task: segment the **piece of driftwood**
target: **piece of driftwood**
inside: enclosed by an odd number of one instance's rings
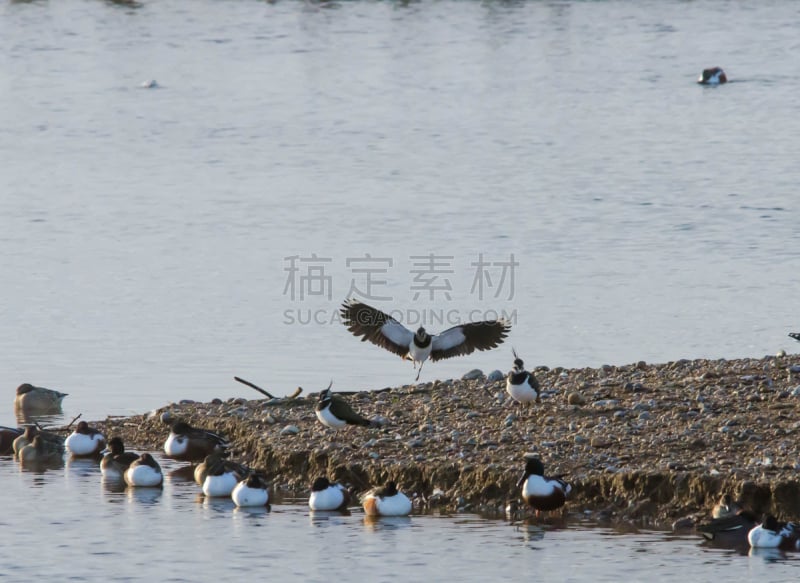
[[[234,376],[234,380],[243,384],[250,387],[266,396],[271,399],[275,398],[273,395],[254,384],[248,381],[237,376]]]

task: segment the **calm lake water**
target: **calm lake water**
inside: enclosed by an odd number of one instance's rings
[[[333,378],[335,391],[409,384],[415,375],[407,361],[351,337],[335,317],[338,304],[354,292],[413,326],[423,317],[435,332],[457,321],[505,313],[513,318],[512,335],[499,350],[426,365],[421,380],[459,376],[471,368],[508,370],[512,344],[529,365],[582,366],[691,358],[759,357],[796,346],[786,335],[799,326],[793,299],[800,284],[798,182],[800,6],[793,1],[404,2],[109,1],[7,2],[0,3],[0,286],[0,379],[7,395],[0,422],[13,425],[12,394],[24,381],[67,391],[63,416],[94,419],[147,411],[175,400],[257,395],[231,378],[237,374],[283,396],[296,388],[317,392]],[[719,573],[729,565],[781,579],[764,560],[701,551],[691,542],[650,533],[630,538],[577,529],[553,532],[538,541],[503,523],[420,517],[399,528],[366,529],[358,516],[316,524],[298,507],[256,517],[193,503],[194,493],[170,484],[155,503],[103,494],[94,476],[21,474],[4,462],[0,492],[19,501],[3,517],[11,532],[21,531],[2,558],[17,557],[18,575],[63,574],[64,560],[93,553],[69,574],[99,575],[111,558],[122,577],[158,573],[146,561],[188,539],[198,552],[224,545],[240,569],[275,565],[313,580],[328,575],[327,552],[340,547],[343,533],[381,578],[401,564],[420,577],[454,573],[486,575],[560,573],[567,563],[575,580],[597,579],[597,559],[614,574],[653,572],[668,580],[678,563]],[[26,560],[27,543],[43,529],[63,535],[44,563]],[[732,82],[708,89],[694,83],[703,67],[722,65]],[[212,553],[196,553],[197,573],[225,568]],[[404,553],[382,564],[384,544]]]

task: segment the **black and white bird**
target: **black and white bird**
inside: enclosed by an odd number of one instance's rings
[[[515,401],[522,403],[540,402],[540,385],[533,373],[525,370],[523,361],[518,356],[512,347],[512,352],[515,358],[513,370],[509,372],[507,376],[506,391]]]
[[[704,85],[719,85],[727,82],[727,77],[723,69],[719,67],[711,67],[703,70],[697,81],[697,83]]]
[[[538,513],[559,509],[565,504],[567,497],[572,490],[571,485],[562,479],[563,475],[553,476],[545,476],[543,463],[537,458],[527,458],[525,472],[516,487],[522,488],[522,499]]]
[[[371,421],[363,417],[354,411],[348,403],[340,398],[333,395],[331,391],[332,380],[328,387],[320,393],[319,401],[316,406],[316,415],[319,421],[326,426],[333,429],[338,429],[348,425],[353,425],[368,426],[372,425]]]
[[[364,341],[368,341],[413,362],[415,367],[419,363],[418,381],[425,360],[436,361],[457,356],[470,354],[476,350],[485,351],[496,347],[504,341],[512,326],[504,319],[467,323],[452,327],[439,334],[430,335],[423,327],[419,327],[415,333],[405,327],[389,315],[357,300],[351,298],[343,303],[340,313],[343,322],[350,332]]]
[[[793,333],[789,333],[788,336],[798,341],[800,341],[800,333],[794,332]]]

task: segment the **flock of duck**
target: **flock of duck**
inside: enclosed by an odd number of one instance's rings
[[[0,455],[12,453],[23,465],[62,459],[65,451],[76,457],[101,457],[100,468],[104,480],[119,482],[134,488],[162,487],[164,474],[153,454],[127,452],[120,436],[109,439],[83,420],[66,439],[32,424],[22,428],[0,427]],[[501,344],[510,330],[510,324],[503,319],[461,324],[431,336],[422,326],[413,333],[389,315],[357,300],[349,299],[341,307],[342,321],[352,334],[411,361],[421,369],[424,363],[494,348]],[[269,488],[265,474],[228,459],[229,442],[225,437],[210,430],[192,426],[182,419],[171,422],[163,448],[165,457],[191,463],[195,480],[206,497],[230,497],[237,506],[268,506]],[[779,523],[773,516],[767,516],[759,523],[753,513],[738,507],[727,494],[714,510],[712,522],[697,529],[708,540],[736,542],[746,540],[751,546],[800,550],[800,523]],[[518,487],[522,500],[537,513],[553,511],[563,507],[572,488],[562,476],[545,476],[543,462],[537,457],[528,457]],[[412,502],[392,480],[361,495],[360,503],[367,516],[408,516],[412,510]],[[349,425],[370,426],[373,422],[360,415],[342,398],[333,394],[330,385],[320,393],[315,412],[320,423],[333,430]],[[17,388],[15,406],[18,416],[58,412],[66,393],[25,383]],[[352,492],[343,485],[320,476],[310,485],[309,508],[322,511],[345,510],[351,504]],[[533,373],[525,370],[524,363],[512,348],[515,364],[506,377],[506,391],[516,401],[522,403],[539,402],[539,384]],[[791,333],[791,337],[800,341],[800,333]]]

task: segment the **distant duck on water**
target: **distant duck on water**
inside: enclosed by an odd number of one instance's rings
[[[16,389],[15,408],[18,412],[29,414],[37,414],[60,413],[63,400],[68,394],[54,390],[35,386],[28,383],[23,383]]]
[[[236,506],[241,507],[255,507],[268,506],[269,497],[268,486],[266,479],[261,473],[253,472],[244,479],[239,482],[231,493],[231,497]]]
[[[470,354],[476,350],[485,351],[496,347],[503,342],[510,330],[511,324],[504,319],[475,322],[457,325],[439,334],[430,335],[423,327],[419,327],[415,333],[406,328],[391,316],[373,307],[352,298],[343,303],[340,313],[343,323],[352,334],[364,341],[368,341],[413,362],[415,368],[419,363],[418,380],[425,360],[436,361],[457,356]]]
[[[719,85],[727,82],[727,76],[721,67],[711,67],[703,70],[697,82],[703,85]]]

